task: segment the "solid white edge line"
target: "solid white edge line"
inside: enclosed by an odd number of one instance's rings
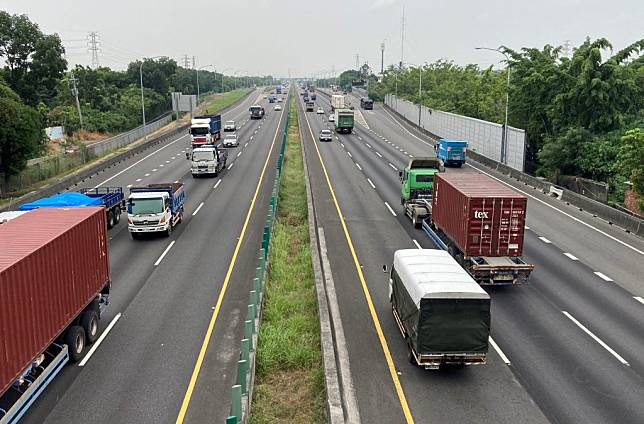
[[[605,281],[609,282],[613,282],[614,280],[611,278],[602,273],[602,272],[597,271],[593,273]]]
[[[368,178],[367,179],[367,180],[374,190],[376,188],[373,182]]]
[[[574,261],[578,261],[578,258],[572,254],[567,252],[564,252],[563,254],[570,259]]]
[[[200,209],[203,207],[204,203],[205,202],[201,202],[200,204],[195,210],[192,214],[192,216],[196,216]]]
[[[222,180],[220,178],[215,185],[214,184],[213,189],[216,189],[220,184]]]
[[[167,254],[171,248],[172,248],[176,241],[174,239],[167,247],[154,264],[154,266],[158,266]]]
[[[489,341],[492,346],[505,364],[507,365],[511,365],[511,363],[509,359],[504,353],[490,335],[489,337]]]
[[[388,203],[388,202],[384,201],[386,202],[384,202],[386,206],[394,217],[397,216],[393,209],[391,207]]]
[[[118,313],[112,320],[94,343],[90,349],[77,366],[83,367],[89,360],[93,354],[98,348],[103,341],[119,319],[123,313]]]
[[[551,244],[551,241],[545,237],[541,236],[538,238],[543,242],[547,244]]]
[[[417,240],[413,239],[412,240],[412,241],[415,245],[417,248],[422,250],[422,246],[419,244]]]
[[[644,251],[640,250],[633,246],[609,234],[562,210],[538,198],[507,183],[479,168],[466,162],[466,165],[479,171],[485,174],[507,186],[533,199],[558,212],[587,227],[636,252],[644,256]],[[427,145],[433,147],[432,144],[418,137],[412,133],[406,128],[384,108],[383,109],[397,125],[413,137]]]
[[[644,298],[643,298],[639,296],[634,296],[633,298],[637,301],[643,304],[644,304]]]
[[[619,361],[624,365],[629,366],[631,365],[621,356],[595,335],[582,324],[566,311],[562,311],[562,313],[578,326],[578,327],[592,338],[606,350],[610,353]]]

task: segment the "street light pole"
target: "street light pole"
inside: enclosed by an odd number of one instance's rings
[[[197,69],[196,71],[197,87],[197,105],[199,104],[200,98],[200,94],[199,75],[199,70],[204,69],[208,67],[213,67],[214,70],[214,65],[210,64]]]
[[[423,67],[419,65],[419,101],[418,122],[418,126],[421,127],[421,123],[422,105],[422,75]]]
[[[507,165],[507,156],[508,122],[509,94],[510,82],[510,59],[506,52],[503,51],[498,48],[496,49],[484,47],[476,47],[475,50],[488,50],[497,52],[502,54],[505,56],[507,65],[506,67],[507,71],[506,96],[505,113],[504,124],[504,128],[501,145],[501,155],[500,162]]]
[[[145,138],[147,141],[146,124],[145,112],[144,99],[144,89],[143,82],[142,67],[146,59],[142,59],[139,67],[140,75],[140,83],[141,97],[142,117],[144,140]],[[158,58],[165,57],[163,56],[155,56],[147,60],[154,60]]]

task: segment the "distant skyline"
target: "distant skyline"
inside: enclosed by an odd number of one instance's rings
[[[291,0],[177,1],[161,0],[112,1],[37,0],[0,0],[0,9],[15,14],[27,14],[45,33],[58,33],[62,38],[70,64],[90,65],[92,56],[88,50],[87,35],[93,31],[99,33],[99,64],[123,70],[128,62],[144,57],[165,55],[182,64],[186,54],[190,65],[194,55],[197,66],[214,65],[218,71],[240,75],[265,75],[303,77],[355,68],[356,55],[369,63],[377,73],[380,69],[380,44],[385,42],[385,67],[401,60],[401,18],[404,4],[406,18],[405,27],[404,61],[413,64],[435,61],[442,58],[459,64],[476,63],[483,67],[498,66],[503,56],[489,51],[475,51],[476,46],[497,48],[502,44],[517,50],[523,47],[542,47],[546,44],[563,45],[568,39],[572,48],[587,38],[608,38],[616,51],[643,37],[644,0],[616,0],[609,3],[596,0],[544,0],[537,2],[527,0],[478,2],[463,0],[436,2],[421,0],[327,0],[323,2],[306,2]]]

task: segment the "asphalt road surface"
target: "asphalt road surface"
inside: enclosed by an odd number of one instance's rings
[[[499,349],[491,347],[489,365],[444,372],[424,371],[407,364],[405,344],[394,322],[387,297],[388,275],[382,272],[382,264],[390,265],[396,248],[437,248],[421,230],[415,230],[402,212],[398,174],[413,156],[426,156],[433,150],[430,140],[396,118],[378,104],[372,112],[359,109],[359,98],[349,96],[359,115],[353,135],[338,134],[331,143],[317,141],[318,131],[334,124],[328,122],[330,107],[328,95],[319,95],[315,103],[325,109],[324,115],[303,111],[300,105],[307,158],[318,219],[326,237],[361,418],[366,422],[473,422],[644,423],[644,354],[644,302],[644,241],[618,228],[473,162],[468,166],[447,172],[484,172],[529,195],[524,258],[536,267],[527,286],[487,288],[492,298],[492,338]],[[346,226],[346,234],[338,210]]]

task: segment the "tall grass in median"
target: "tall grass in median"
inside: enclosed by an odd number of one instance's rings
[[[275,223],[266,285],[262,320],[259,333],[255,383],[250,420],[251,424],[280,423],[325,423],[325,393],[314,277],[310,250],[306,192],[296,109],[293,98],[290,105],[290,122],[280,187],[277,218]]]

